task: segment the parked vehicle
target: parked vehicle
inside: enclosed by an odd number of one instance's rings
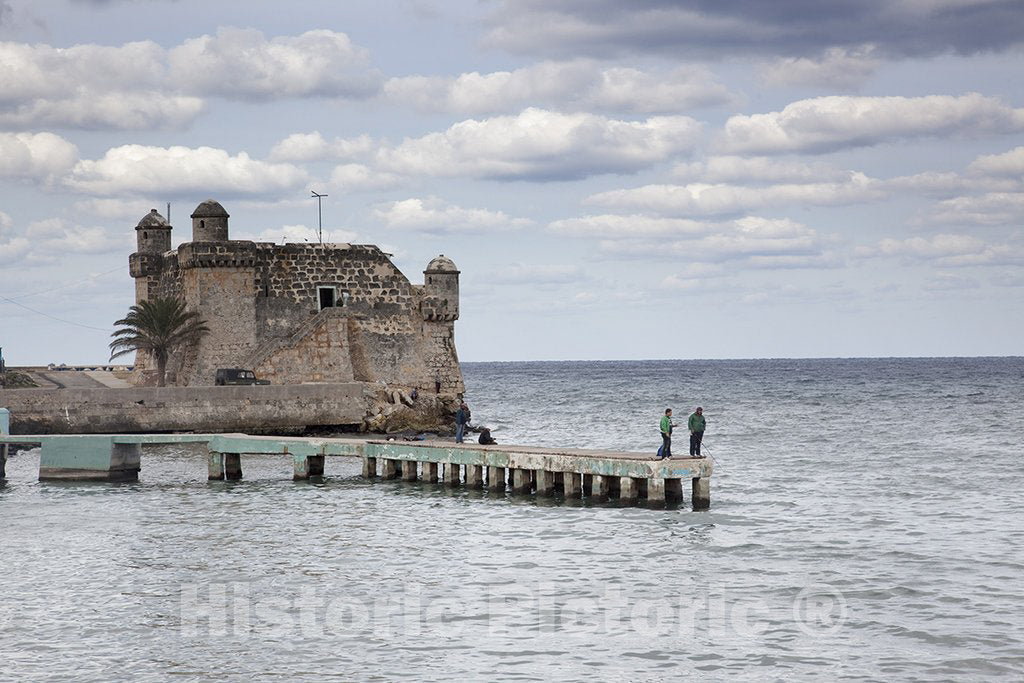
[[[269,385],[271,381],[264,379],[258,379],[253,371],[236,368],[216,369],[215,380],[215,385],[219,386],[232,385]]]

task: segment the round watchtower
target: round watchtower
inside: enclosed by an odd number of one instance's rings
[[[198,205],[191,215],[192,223],[192,242],[207,242],[228,241],[228,221],[229,215],[220,203],[212,199],[208,199]]]
[[[172,227],[167,221],[156,209],[152,209],[149,213],[144,216],[136,226],[137,238],[137,252],[148,254],[163,254],[171,249],[171,233]]]
[[[459,316],[459,271],[453,261],[442,254],[430,261],[424,273],[424,290],[428,297],[433,300],[433,309],[428,317],[438,319],[456,320]]]

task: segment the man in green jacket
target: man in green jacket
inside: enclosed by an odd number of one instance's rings
[[[671,434],[673,426],[671,420],[672,412],[671,408],[667,408],[664,415],[660,421],[660,429],[663,440],[663,444],[660,454],[660,459],[671,458]]]
[[[703,457],[700,452],[702,440],[706,425],[706,421],[703,415],[702,407],[697,407],[695,412],[689,417],[688,426],[690,433],[690,457]]]

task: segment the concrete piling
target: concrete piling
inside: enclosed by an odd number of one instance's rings
[[[373,457],[363,457],[362,477],[367,478],[375,478],[377,468],[376,461],[377,459]]]
[[[488,468],[488,488],[492,490],[503,490],[506,486],[506,472],[505,468],[492,466]]]
[[[224,480],[225,476],[224,467],[224,459],[223,454],[213,451],[209,451],[208,456],[208,480]]]
[[[401,479],[404,481],[415,481],[418,479],[417,462],[413,460],[401,460]]]
[[[512,470],[512,491],[516,493],[531,493],[533,484],[530,470],[518,468]]]
[[[399,461],[392,459],[384,459],[382,467],[382,478],[388,480],[395,479],[399,477],[398,465]]]
[[[241,460],[241,453],[223,453],[224,461],[224,478],[227,480],[242,480]]]
[[[301,455],[297,454],[293,456],[294,467],[293,474],[293,480],[307,480],[313,477],[323,477],[325,456],[321,455]]]
[[[696,477],[692,479],[692,506],[694,510],[702,510],[710,508],[710,477]]]
[[[601,475],[593,475],[592,479],[590,495],[597,498],[606,498],[609,494],[609,477]]]
[[[460,469],[460,465],[457,463],[445,463],[443,476],[445,484],[451,486],[457,486],[461,483]]]
[[[572,472],[563,472],[563,493],[566,498],[577,498],[581,496],[582,488],[582,478],[580,474]]]
[[[554,490],[554,480],[553,473],[545,470],[536,470],[536,491],[538,496],[549,496],[553,494]]]
[[[471,488],[481,488],[484,482],[483,471],[483,465],[466,465],[466,485]]]
[[[639,487],[636,479],[632,477],[620,477],[619,498],[621,500],[626,500],[630,501],[638,499],[639,495]]]
[[[654,505],[663,505],[666,501],[666,493],[665,480],[654,478],[647,481],[647,485],[646,498],[649,504]]]
[[[428,483],[437,483],[439,479],[438,474],[438,463],[434,462],[423,462],[422,467],[422,480]]]

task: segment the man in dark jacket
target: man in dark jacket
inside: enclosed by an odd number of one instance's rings
[[[463,443],[463,438],[466,425],[470,419],[470,412],[467,405],[463,400],[460,405],[455,414],[455,443]]]
[[[697,407],[694,413],[689,417],[688,426],[690,433],[690,457],[702,457],[700,452],[702,440],[706,425],[706,421],[703,415],[702,407]]]

